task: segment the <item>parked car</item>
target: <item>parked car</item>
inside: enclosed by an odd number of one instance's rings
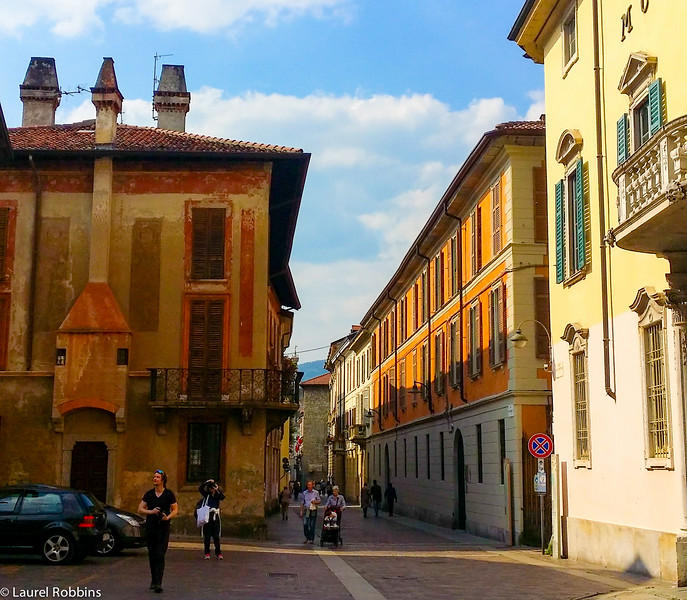
[[[100,556],[109,556],[117,554],[124,548],[138,548],[146,545],[146,530],[145,519],[137,514],[130,512],[108,505],[104,505],[107,516],[107,524],[106,535],[103,543],[98,546],[96,552]]]
[[[38,553],[46,563],[56,565],[80,559],[91,553],[102,542],[106,527],[106,513],[101,503],[89,492],[54,486],[35,484],[0,487],[0,552]]]

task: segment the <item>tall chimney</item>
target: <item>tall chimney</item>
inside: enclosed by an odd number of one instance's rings
[[[119,90],[114,69],[114,62],[112,58],[105,56],[95,86],[91,88],[92,96],[92,101],[96,109],[95,140],[96,144],[114,144],[116,133],[117,117],[122,111],[123,96]]]
[[[55,124],[55,112],[60,103],[61,95],[59,88],[54,58],[44,57],[32,57],[26,73],[24,81],[20,88],[20,98],[23,104],[23,110],[22,127],[41,126],[51,126]]]
[[[158,114],[158,127],[162,129],[184,132],[186,115],[190,106],[190,94],[187,90],[183,65],[163,65],[158,88],[154,93],[154,107]]]

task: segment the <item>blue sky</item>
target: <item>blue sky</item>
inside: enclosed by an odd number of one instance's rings
[[[17,94],[31,56],[55,56],[61,88],[66,91],[93,86],[104,55],[113,57],[119,85],[125,98],[123,122],[152,126],[151,106],[154,54],[172,54],[159,62],[184,65],[192,103],[186,130],[221,137],[304,148],[312,157],[292,255],[292,267],[303,306],[297,315],[291,349],[306,350],[323,346],[347,333],[378,295],[459,167],[482,133],[501,121],[538,117],[543,111],[543,71],[505,38],[524,0],[480,2],[460,0],[78,0],[0,1],[0,99],[9,127],[20,125],[21,105]],[[63,96],[56,121],[71,122],[95,115],[88,93]],[[302,353],[303,362],[325,356],[327,350]]]

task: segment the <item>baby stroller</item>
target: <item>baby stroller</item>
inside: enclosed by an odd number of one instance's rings
[[[322,528],[320,539],[320,546],[324,546],[325,543],[332,543],[336,548],[339,544],[343,545],[343,539],[341,536],[341,529],[340,525],[341,521],[341,511],[331,507],[327,507],[324,512]]]

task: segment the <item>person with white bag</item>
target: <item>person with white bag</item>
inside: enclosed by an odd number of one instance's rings
[[[210,559],[210,541],[212,537],[214,543],[215,555],[218,560],[223,560],[220,544],[221,528],[220,510],[219,505],[221,500],[226,497],[213,479],[209,479],[199,486],[199,491],[203,497],[202,503],[197,510],[197,524],[202,527],[202,533],[204,540],[205,561]]]

